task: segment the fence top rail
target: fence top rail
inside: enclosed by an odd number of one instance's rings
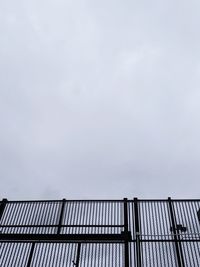
[[[66,202],[80,202],[80,203],[84,202],[105,203],[103,202],[118,203],[122,203],[126,200],[122,199],[82,199],[69,199],[53,200],[7,200],[6,198],[6,203],[14,204],[15,203],[62,203],[63,201],[64,200]],[[167,202],[170,200],[166,199],[147,199],[134,198],[132,199],[126,199],[127,202],[132,203],[134,202],[134,199],[137,199],[138,202]],[[200,202],[200,199],[171,199],[172,202]],[[0,204],[4,202],[2,201],[4,200],[0,201]]]
[[[1,244],[10,243],[15,243],[30,244],[34,244],[32,243],[39,244],[56,244],[60,245],[62,244],[67,245],[72,244],[70,245],[79,244],[87,244],[85,245],[92,244],[97,244],[104,245],[111,244],[116,245],[114,244],[123,245],[124,243],[124,241],[114,240],[115,241],[111,240],[101,241],[91,240],[83,241],[85,240],[78,241],[80,240],[71,240],[73,241],[67,240],[60,240],[48,241],[39,240],[35,241],[29,240],[0,240],[0,246]],[[135,241],[129,241],[130,243]]]
[[[117,225],[111,224],[113,225],[105,224],[88,225],[82,224],[62,224],[61,226],[65,228],[67,227],[85,228],[116,228],[120,228],[124,227],[124,224],[115,224]],[[33,228],[41,227],[42,228],[48,228],[54,227],[52,228],[59,227],[59,225],[57,224],[42,224],[38,225],[32,224],[25,224],[21,225],[15,224],[8,225],[4,224],[5,225],[0,224],[0,228]]]

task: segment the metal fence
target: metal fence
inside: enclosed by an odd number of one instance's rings
[[[86,267],[127,267],[131,266],[144,267],[176,266],[181,267],[200,267],[200,200],[173,200],[169,198],[164,200],[142,200],[135,198],[131,200],[126,199],[120,200],[68,200],[64,199],[59,201],[10,201],[3,199],[0,203],[0,267],[38,267],[42,266],[55,267],[69,267],[73,266]]]

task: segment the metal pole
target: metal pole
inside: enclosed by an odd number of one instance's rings
[[[62,202],[61,211],[60,212],[58,225],[57,234],[60,234],[62,224],[64,212],[65,202],[66,204],[66,199],[63,199]]]
[[[0,205],[0,221],[1,219],[3,215],[3,214],[6,204],[8,201],[5,197],[3,200],[2,198],[2,201]]]
[[[76,263],[74,260],[72,261],[74,266],[78,267],[79,266],[80,258],[81,244],[82,243],[78,243],[77,252],[76,259]]]
[[[184,261],[183,253],[181,244],[180,239],[179,231],[177,228],[177,234],[178,232],[177,238],[179,247],[180,255],[180,256],[182,260],[182,266],[184,267],[185,266]]]
[[[78,267],[79,266],[80,258],[81,244],[82,243],[78,243],[77,253],[77,257],[76,266]]]
[[[31,263],[33,255],[35,244],[36,243],[32,243],[30,252],[28,261],[27,266],[28,267],[32,266],[31,265]]]
[[[138,199],[136,198],[134,198],[134,209],[135,215],[134,213],[135,220],[135,224],[136,240],[136,265],[137,267],[141,267],[141,256],[140,239],[140,227],[139,220],[138,203]]]
[[[172,224],[172,228],[171,228],[173,233],[175,246],[176,253],[178,265],[180,267],[184,267],[184,263],[183,259],[180,254],[179,243],[177,237],[176,227],[176,223],[175,219],[174,212],[172,204],[172,201],[170,197],[168,198],[169,212],[170,216],[170,220]]]
[[[128,209],[127,198],[124,198],[124,233],[126,238],[125,242],[124,246],[125,244],[125,267],[129,267],[129,249],[128,234],[129,234],[128,229]]]

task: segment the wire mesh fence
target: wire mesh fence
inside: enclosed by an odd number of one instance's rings
[[[192,266],[196,267],[200,266],[200,219],[198,215],[200,208],[200,200],[171,200],[170,198],[163,200],[142,200],[135,198],[131,200],[124,199],[122,200],[72,200],[44,201],[8,201],[5,199],[0,202],[0,266],[5,267],[22,266],[20,267],[61,266],[99,266],[118,267],[122,266],[126,267],[133,266],[140,267],[169,266],[188,267]]]

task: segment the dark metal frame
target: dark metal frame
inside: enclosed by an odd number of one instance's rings
[[[31,243],[29,254],[25,267],[31,267],[32,260],[34,255],[35,247],[40,243],[72,243],[77,244],[76,253],[76,258],[72,261],[75,266],[79,266],[81,261],[81,254],[82,244],[121,244],[124,246],[123,260],[124,267],[134,266],[138,267],[145,266],[150,266],[144,258],[149,257],[149,261],[152,261],[152,266],[159,266],[163,261],[166,266],[188,267],[191,263],[195,266],[200,263],[200,224],[198,221],[198,212],[200,208],[200,199],[180,200],[173,200],[170,198],[162,200],[142,200],[135,198],[132,201],[125,198],[122,200],[68,200],[64,199],[61,201],[10,201],[3,199],[0,203],[0,245],[4,243]],[[48,223],[44,223],[45,219],[42,212],[48,210],[51,217]],[[162,258],[166,251],[170,254],[168,259]],[[25,219],[21,219],[20,216],[24,215]],[[43,223],[37,223],[37,219]],[[69,234],[66,229],[72,231]],[[191,232],[194,228],[195,233]],[[183,225],[187,222],[188,225]]]

